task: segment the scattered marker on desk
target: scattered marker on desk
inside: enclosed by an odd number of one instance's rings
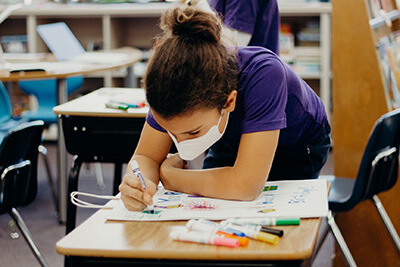
[[[268,233],[276,235],[280,237],[282,237],[284,233],[284,231],[280,229],[271,228],[267,227],[261,227],[260,231],[267,233]]]

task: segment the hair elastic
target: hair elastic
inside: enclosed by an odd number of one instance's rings
[[[91,203],[88,202],[77,198],[78,195],[84,196],[101,199],[116,200],[120,200],[120,198],[118,197],[113,196],[97,195],[83,192],[73,191],[70,195],[71,202],[75,205],[79,207],[86,208],[94,208],[107,209],[111,209],[114,207],[108,207],[104,205],[100,205]]]

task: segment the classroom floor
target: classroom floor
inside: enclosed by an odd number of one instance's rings
[[[19,208],[20,213],[31,232],[40,250],[51,267],[58,267],[64,265],[64,257],[58,254],[55,249],[55,243],[65,235],[65,226],[59,224],[51,194],[42,158],[39,158],[38,175],[38,194],[34,202],[26,207]],[[9,225],[10,217],[7,213],[0,216],[0,266],[40,266],[21,234],[17,240],[10,237],[11,229]],[[93,164],[86,164],[82,166],[79,181],[79,190],[99,194],[110,195],[112,191],[112,181],[114,168],[112,164],[102,164],[105,188],[102,190],[97,186]],[[313,263],[311,267],[327,267],[332,266],[332,260],[335,256],[334,249],[334,239],[330,233]],[[53,176],[56,177],[56,145],[53,141],[45,144],[48,151],[49,159],[51,163]],[[93,214],[97,210],[78,208],[77,220],[78,224]],[[333,174],[331,156],[321,174]],[[72,157],[69,157],[69,162],[71,162]]]

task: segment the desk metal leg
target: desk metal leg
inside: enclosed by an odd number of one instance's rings
[[[78,182],[79,174],[82,163],[82,162],[79,157],[80,156],[75,156],[72,165],[70,172],[68,183],[68,190],[67,194],[69,198],[69,196],[71,192],[79,190],[78,189]],[[67,211],[66,232],[67,235],[70,232],[75,228],[76,224],[76,218],[77,208],[71,201],[67,201]]]
[[[124,86],[127,87],[135,88],[139,87],[138,83],[137,82],[137,78],[134,72],[134,68],[133,65],[132,65],[127,68],[127,75],[124,80]]]
[[[119,193],[119,185],[121,184],[122,170],[122,163],[115,163],[114,176],[113,193],[114,196]]]
[[[62,126],[61,118],[60,117],[57,119],[58,127],[57,158],[58,166],[57,170],[58,172],[59,186],[58,190],[59,194],[59,222],[64,225],[66,221],[66,207],[67,195],[66,197],[67,189],[67,154],[65,145],[65,141],[63,133]],[[66,102],[68,100],[66,79],[57,79],[57,104],[59,105]]]

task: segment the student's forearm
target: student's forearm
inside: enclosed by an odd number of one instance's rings
[[[164,175],[170,179],[161,179],[166,188],[191,194],[196,194],[208,197],[237,200],[254,200],[261,192],[266,181],[262,179],[254,179],[254,177],[243,177],[247,174],[239,171],[232,167],[228,167],[200,170],[187,170],[169,167],[162,170]]]

